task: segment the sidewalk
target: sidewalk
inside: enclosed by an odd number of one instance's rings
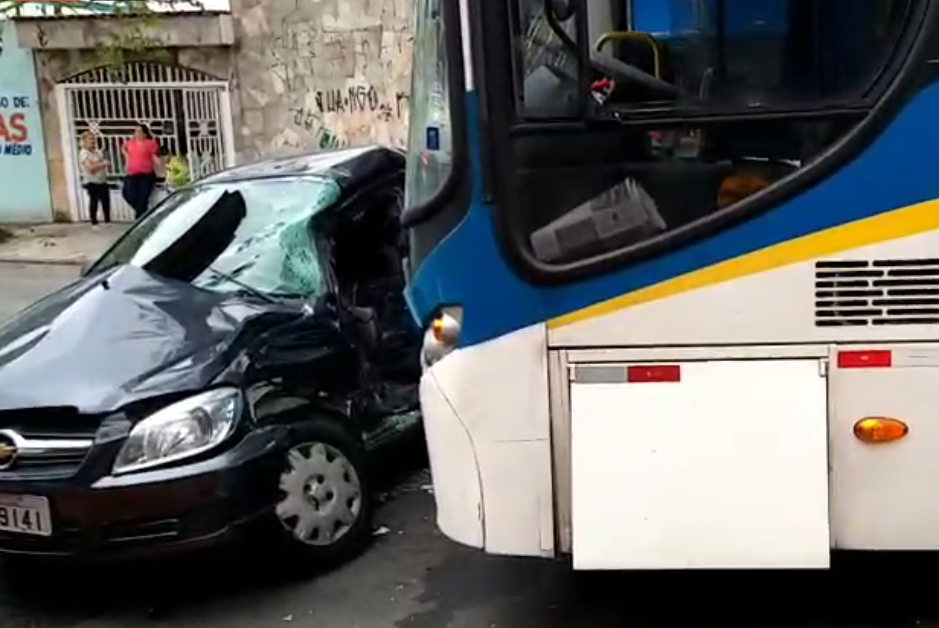
[[[0,242],[0,263],[16,263],[80,265],[98,258],[131,224],[119,223],[103,225],[94,230],[88,223],[57,223],[26,226],[3,226],[2,230],[12,233],[12,238]]]

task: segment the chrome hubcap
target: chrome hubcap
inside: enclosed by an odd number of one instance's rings
[[[309,545],[326,546],[335,543],[347,533],[358,519],[362,510],[362,499],[360,478],[350,461],[337,449],[325,443],[307,443],[293,448],[289,451],[287,468],[281,476],[280,483],[283,499],[277,506],[276,512],[281,524],[298,540]]]

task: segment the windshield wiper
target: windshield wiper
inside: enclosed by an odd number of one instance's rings
[[[279,304],[282,302],[275,298],[260,291],[244,283],[228,274],[218,270],[215,268],[210,266],[206,269],[216,276],[232,283],[238,286],[248,293],[272,304]]]

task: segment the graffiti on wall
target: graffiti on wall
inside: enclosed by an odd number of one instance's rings
[[[7,157],[29,156],[33,154],[28,121],[28,116],[31,105],[29,96],[0,94],[0,156]]]
[[[339,138],[339,136],[324,123],[322,116],[319,112],[314,109],[298,108],[291,109],[293,126],[302,129],[306,134],[314,137],[315,145],[319,148],[324,150],[342,148],[348,146],[347,142]]]
[[[346,11],[342,2],[338,9],[330,3],[302,3],[284,11],[291,3],[278,3],[274,0],[259,0],[257,5],[240,16],[245,35],[241,42],[239,78],[243,96],[241,104],[244,112],[246,143],[255,154],[269,154],[282,149],[333,148],[374,143],[405,144],[409,104],[412,0],[391,0],[381,3],[369,3],[353,12]]]
[[[341,113],[370,112],[375,114],[381,120],[389,122],[393,119],[402,119],[406,114],[409,101],[409,94],[399,91],[395,94],[393,102],[383,100],[377,88],[372,85],[359,84],[343,90],[337,89],[314,92],[314,99],[319,113]]]
[[[381,93],[374,85],[359,84],[343,89],[319,90],[314,92],[305,100],[314,104],[308,107],[294,107],[290,109],[292,124],[306,134],[314,136],[316,145],[322,149],[331,149],[349,146],[349,139],[341,136],[338,131],[330,127],[326,121],[328,117],[340,117],[346,114],[367,114],[380,122],[389,123],[406,122],[409,109],[410,98],[407,93],[398,90],[392,99],[383,99]],[[362,130],[369,132],[367,125],[363,125]]]

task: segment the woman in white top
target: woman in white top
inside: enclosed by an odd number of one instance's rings
[[[96,226],[98,222],[97,212],[100,205],[105,224],[111,222],[110,209],[110,189],[107,183],[107,174],[108,162],[98,148],[97,143],[97,138],[92,132],[84,132],[81,137],[81,149],[79,155],[83,186],[88,193],[91,224]]]

